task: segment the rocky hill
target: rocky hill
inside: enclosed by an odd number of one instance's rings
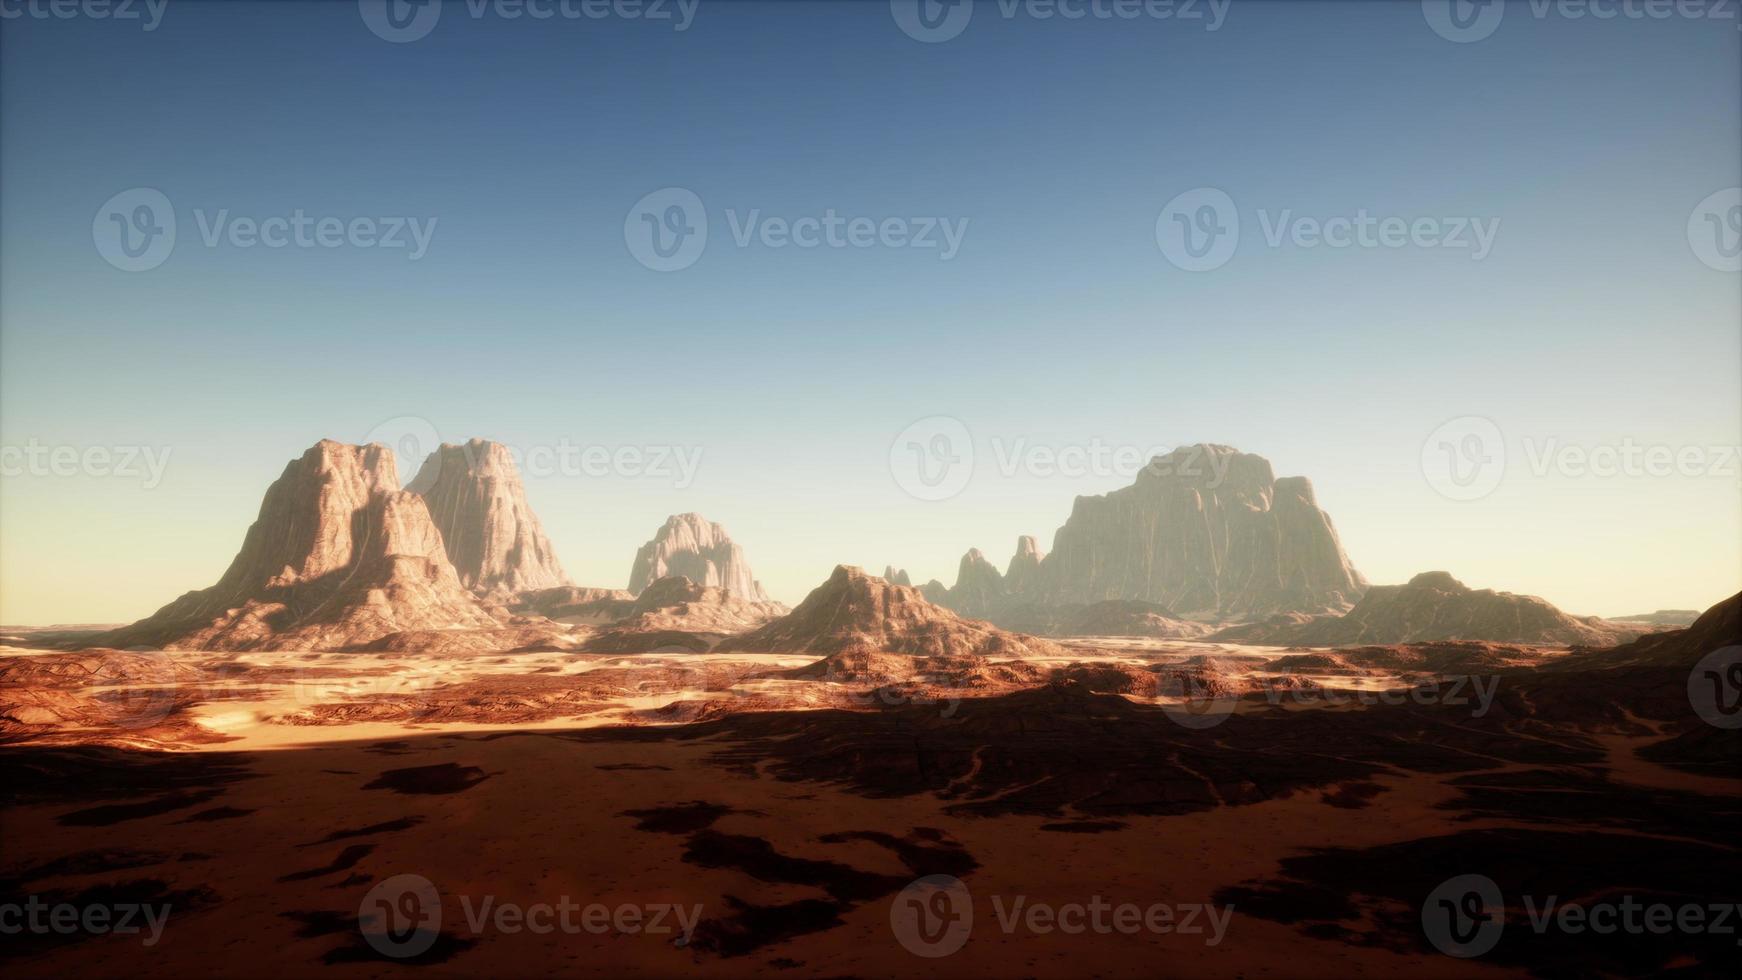
[[[697,513],[672,515],[649,541],[637,551],[627,589],[636,596],[658,579],[680,576],[700,585],[724,589],[750,600],[765,601],[768,597],[754,577],[741,547],[731,540],[721,525],[710,522]]]
[[[1403,586],[1373,586],[1346,615],[1308,618],[1284,615],[1214,633],[1208,639],[1220,642],[1313,646],[1408,643],[1459,640],[1522,644],[1612,646],[1639,635],[1596,617],[1573,617],[1538,597],[1470,588],[1443,571],[1420,573]]]
[[[747,599],[728,590],[698,584],[678,575],[654,581],[632,602],[627,615],[585,643],[584,650],[617,653],[643,652],[665,647],[705,651],[725,636],[754,629],[791,611],[778,602]]]
[[[934,657],[976,656],[1010,658],[1065,655],[1063,649],[1047,641],[1002,630],[987,623],[964,618],[926,600],[916,588],[893,585],[852,566],[837,566],[830,578],[787,615],[754,631],[730,638],[720,648],[750,652],[805,652],[829,655],[848,653],[879,654],[887,653]]]

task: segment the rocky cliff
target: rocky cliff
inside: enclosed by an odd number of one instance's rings
[[[1201,445],[1183,448],[1151,461],[1132,486],[1101,496],[1077,497],[1071,516],[1055,535],[1053,551],[1041,561],[1037,585],[1023,593],[1026,599],[1052,605],[1089,604],[1112,598],[1158,603],[1180,616],[1198,619],[1233,619],[1287,611],[1319,612],[1347,610],[1367,585],[1344,554],[1328,515],[1318,508],[1310,483],[1303,477],[1275,478],[1268,460],[1223,446]]]
[[[671,516],[651,539],[637,551],[627,589],[637,596],[655,580],[673,576],[682,576],[699,585],[721,588],[753,601],[767,601],[767,596],[753,575],[741,547],[731,540],[721,525],[707,521],[699,514],[688,513]]]
[[[442,537],[445,549],[463,585],[481,594],[505,595],[568,585],[568,581],[539,522],[526,501],[521,476],[506,446],[475,438],[463,445],[443,444],[427,458],[406,490],[422,496]]]
[[[292,462],[266,491],[259,514],[227,571],[215,586],[183,595],[148,618],[91,640],[112,648],[141,645],[174,649],[337,649],[360,646],[401,630],[494,629],[498,624],[462,585],[421,496],[400,490],[391,450],[379,445],[357,446],[323,440]]]

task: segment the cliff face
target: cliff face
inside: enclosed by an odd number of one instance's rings
[[[1040,563],[1039,581],[1024,597],[1047,605],[1088,604],[1114,598],[1158,603],[1180,616],[1205,619],[1247,617],[1282,612],[1318,612],[1347,610],[1367,585],[1345,556],[1328,516],[1317,507],[1309,481],[1300,477],[1276,479],[1267,460],[1222,446],[1186,447],[1152,461],[1132,486],[1102,496],[1078,497],[1069,520],[1056,533],[1053,551]]]
[[[1347,614],[1306,618],[1281,616],[1215,633],[1210,639],[1234,642],[1319,646],[1403,643],[1460,640],[1531,644],[1610,646],[1633,639],[1639,634],[1603,620],[1570,616],[1539,597],[1471,589],[1442,570],[1419,574],[1403,586],[1373,586]]]
[[[423,497],[462,584],[480,594],[501,595],[560,587],[569,583],[538,520],[527,503],[520,474],[506,446],[476,438],[463,445],[444,444],[427,458],[407,489]]]
[[[403,630],[489,629],[499,625],[462,586],[421,496],[399,490],[392,453],[380,445],[354,446],[324,440],[290,463],[266,492],[257,518],[224,576],[214,586],[183,595],[148,618],[95,639],[98,644],[120,647],[142,645],[175,649],[337,649],[360,645]]]
[[[1224,447],[1204,445],[1183,448],[1151,461],[1132,486],[1102,496],[1078,497],[1071,516],[1055,535],[1054,551],[1043,556],[1034,537],[1022,535],[1003,575],[975,549],[963,558],[955,586],[927,595],[963,615],[982,617],[1006,628],[1073,634],[1096,625],[1111,628],[1128,621],[1144,635],[1190,635],[1199,631],[1181,620],[1226,621],[1283,613],[1315,614],[1348,610],[1367,586],[1345,556],[1328,516],[1317,507],[1309,481],[1300,477],[1275,478],[1267,460]],[[1136,603],[1123,608],[1105,603]]]
[[[688,513],[671,516],[651,539],[637,551],[627,590],[637,595],[658,579],[680,575],[699,585],[721,588],[753,601],[767,601],[767,596],[753,575],[741,547],[732,541],[720,525],[706,520],[700,514]]]

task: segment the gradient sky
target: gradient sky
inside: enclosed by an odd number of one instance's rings
[[[171,453],[160,484],[124,475],[11,472],[0,482],[0,622],[126,621],[219,577],[283,464],[322,436],[355,442],[410,426],[455,441],[483,435],[516,447],[677,445],[703,454],[692,486],[655,476],[533,475],[527,492],[573,579],[621,588],[635,550],[671,512],[696,510],[726,525],[774,596],[794,603],[842,561],[953,581],[959,555],[977,545],[1002,566],[1020,533],[1049,542],[1075,497],[1131,483],[1128,474],[999,474],[995,445],[1160,447],[1211,440],[1269,457],[1279,475],[1310,476],[1356,567],[1378,584],[1444,568],[1472,585],[1541,595],[1580,615],[1707,606],[1742,587],[1742,496],[1736,467],[1688,477],[1535,474],[1527,453],[1544,445],[1734,447],[1742,440],[1742,277],[1703,265],[1689,245],[1688,218],[1707,195],[1742,183],[1742,34],[1731,21],[1538,19],[1516,4],[1489,39],[1456,45],[1430,30],[1419,3],[1234,3],[1219,31],[1175,20],[1008,20],[987,3],[958,38],[924,45],[899,30],[887,3],[703,3],[686,32],[643,20],[511,20],[451,3],[427,38],[393,45],[370,33],[355,3],[171,3],[156,30],[104,19],[0,21],[0,441],[4,446],[147,447]],[[1257,213],[1499,218],[1493,250],[1267,248]],[[961,250],[736,247],[725,213],[968,219]],[[436,218],[429,250],[205,247],[194,214]],[[1206,185],[1229,193],[1242,217],[1242,244],[1227,266],[1194,274],[1171,265],[1156,244],[1156,216],[1175,194]],[[915,500],[890,475],[889,446],[906,425],[937,414],[962,420],[975,444],[973,480],[947,502]],[[676,273],[644,269],[625,246],[624,219],[641,196],[666,186],[693,190],[707,205],[711,236],[699,262]],[[1504,479],[1481,500],[1447,500],[1422,476],[1421,447],[1440,424],[1463,415],[1493,419],[1508,448]],[[93,217],[112,194],[155,187],[174,204],[178,244],[161,267],[131,274],[106,264],[93,241]]]

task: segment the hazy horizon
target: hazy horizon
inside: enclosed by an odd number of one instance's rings
[[[317,441],[492,439],[554,462],[526,477],[527,495],[574,582],[621,589],[636,551],[671,513],[695,511],[725,526],[773,597],[794,604],[840,563],[953,582],[960,555],[977,546],[1002,570],[1020,534],[1049,546],[1076,497],[1126,487],[1150,451],[1209,441],[1266,457],[1277,475],[1309,477],[1354,566],[1376,585],[1444,569],[1472,587],[1538,595],[1579,616],[1708,607],[1742,588],[1742,336],[1729,191],[1742,181],[1742,34],[1734,21],[1537,18],[1521,4],[1477,44],[1438,35],[1417,3],[1233,3],[1219,23],[1040,19],[982,4],[960,36],[925,44],[903,31],[889,4],[700,4],[685,28],[638,19],[535,22],[450,3],[426,37],[390,44],[351,4],[170,4],[153,30],[112,20],[7,19],[0,29],[0,82],[12,96],[0,125],[0,416],[0,623],[128,622],[219,578],[282,466]],[[144,189],[163,195],[177,227],[166,257],[104,251],[115,215],[128,235]],[[1204,190],[1226,194],[1240,231],[1231,256],[1172,244],[1228,216]],[[903,467],[950,463],[962,486],[946,499]],[[90,449],[140,453],[138,476],[89,461]],[[28,457],[60,448],[82,456],[67,476]],[[257,239],[271,219],[308,240],[275,247]],[[1036,448],[1086,461],[1084,472],[1053,473]],[[345,224],[340,245],[317,242],[321,218]]]

